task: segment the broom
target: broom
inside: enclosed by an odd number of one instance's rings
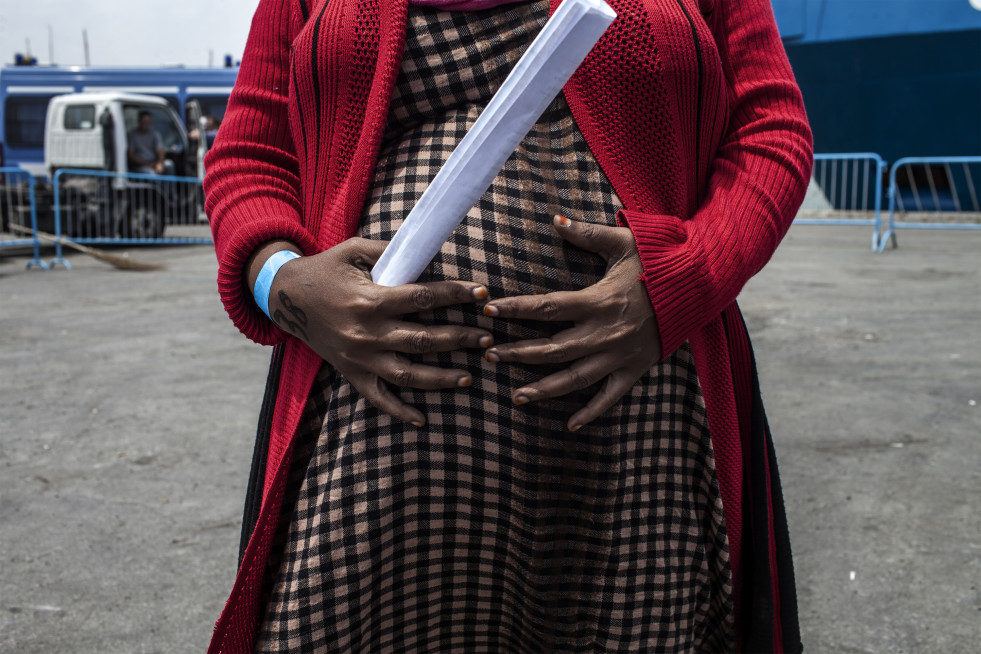
[[[149,263],[114,254],[75,242],[63,236],[59,237],[42,231],[36,231],[37,235],[40,239],[50,243],[58,243],[93,257],[118,269],[137,271],[152,271],[166,268],[165,264]],[[31,229],[23,226],[10,223],[9,228],[14,231],[25,234],[33,233]]]

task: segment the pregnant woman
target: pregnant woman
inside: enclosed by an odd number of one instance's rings
[[[260,0],[230,105],[208,160],[207,201],[219,263],[219,289],[228,314],[246,336],[274,347],[247,502],[240,571],[212,641],[212,652],[800,652],[792,565],[775,459],[761,404],[749,340],[735,300],[744,283],[766,263],[791,223],[811,175],[811,134],[768,0],[610,0],[618,17],[416,284],[390,288],[373,285],[368,272],[416,201],[558,4],[558,0]]]

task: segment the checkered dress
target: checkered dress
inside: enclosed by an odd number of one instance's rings
[[[269,566],[268,601],[257,652],[465,652],[469,653],[620,652],[720,652],[732,650],[732,592],[723,514],[703,399],[689,350],[686,345],[646,373],[614,407],[575,434],[565,429],[567,418],[597,391],[595,387],[554,400],[515,407],[510,392],[554,368],[486,362],[478,350],[419,356],[422,362],[472,371],[471,388],[439,391],[402,390],[402,398],[425,411],[430,422],[421,430],[380,413],[326,363],[317,378],[299,431],[277,550]],[[423,280],[462,279],[485,283],[492,297],[581,289],[602,279],[606,266],[600,257],[564,243],[549,230],[553,213],[614,226],[620,203],[588,149],[562,96],[554,101],[423,276]],[[445,12],[411,7],[405,53],[361,230],[366,238],[389,239],[547,18],[547,3],[538,1],[477,12]],[[568,325],[490,319],[468,304],[412,317],[422,323],[467,324],[489,329],[499,343],[552,335]]]

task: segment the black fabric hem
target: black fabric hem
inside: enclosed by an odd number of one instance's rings
[[[238,565],[241,566],[245,551],[257,524],[262,502],[266,464],[274,411],[278,395],[280,377],[285,349],[285,345],[281,344],[274,347],[271,360],[257,427],[256,439],[244,506]]]
[[[774,448],[762,400],[754,351],[742,315],[735,308],[734,321],[745,334],[749,359],[752,404],[749,439],[744,441],[744,502],[742,538],[743,564],[743,586],[741,591],[743,645],[743,654],[768,654],[777,651],[776,634],[776,619],[779,612],[782,651],[786,654],[800,654],[803,650],[800,634],[796,587],[788,525]],[[773,575],[775,571],[780,605],[777,612],[773,592]],[[771,568],[771,533],[774,542],[776,571]],[[722,320],[727,329],[727,341],[733,342],[733,334],[728,333],[727,320]],[[774,521],[770,525],[770,510]]]

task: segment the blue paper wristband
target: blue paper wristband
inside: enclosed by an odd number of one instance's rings
[[[253,292],[255,300],[259,307],[267,316],[271,318],[269,311],[269,297],[272,283],[280,268],[287,262],[300,257],[300,255],[290,250],[281,250],[270,256],[264,264],[257,277]]]

